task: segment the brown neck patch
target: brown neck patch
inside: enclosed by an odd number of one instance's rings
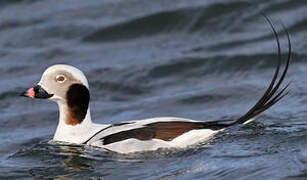
[[[82,121],[81,122],[77,119],[74,117],[74,113],[73,112],[69,107],[66,112],[66,124],[69,125],[74,126],[81,123]]]
[[[72,84],[67,92],[66,96],[68,108],[66,114],[66,124],[74,126],[75,125],[82,123],[82,122],[86,116],[89,104],[90,98],[89,89],[88,91],[87,87],[81,84]]]

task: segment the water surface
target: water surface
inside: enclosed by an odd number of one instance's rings
[[[157,0],[153,1],[135,0],[95,0],[91,1],[73,0],[56,1],[52,0],[41,1],[31,0],[2,0],[0,4],[0,113],[0,179],[154,179],[307,179],[307,129],[306,125],[307,109],[307,67],[306,58],[307,4],[298,0],[245,1],[235,0]],[[58,112],[56,104],[42,100],[33,101],[18,96],[20,92],[38,82],[43,71],[50,65],[60,63],[70,64],[82,69],[89,79],[92,99],[91,106],[93,120],[98,123],[110,123],[161,116],[174,116],[206,121],[239,117],[251,107],[264,92],[273,74],[276,61],[276,44],[269,25],[259,13],[264,12],[273,19],[280,34],[283,54],[287,55],[287,42],[280,23],[281,20],[290,32],[294,54],[287,80],[292,80],[291,93],[272,108],[261,115],[251,124],[232,127],[221,133],[211,140],[195,148],[179,151],[170,150],[144,153],[125,156],[89,147],[70,146],[47,143],[52,137],[57,124]]]

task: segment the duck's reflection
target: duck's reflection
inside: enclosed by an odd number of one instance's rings
[[[46,155],[54,159],[48,159],[48,164],[51,163],[51,165],[47,167],[40,167],[30,168],[29,173],[36,179],[42,179],[40,180],[49,179],[81,179],[85,179],[81,177],[86,177],[86,179],[100,180],[103,178],[97,177],[91,177],[90,175],[95,169],[95,163],[97,162],[95,158],[92,158],[92,148],[84,146],[77,145],[59,144],[51,143],[51,146],[49,143],[49,147],[52,146],[52,148],[47,148],[49,151],[49,156],[47,153]]]

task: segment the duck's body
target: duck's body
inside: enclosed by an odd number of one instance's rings
[[[277,92],[287,72],[291,53],[291,46],[289,37],[288,35],[289,49],[289,54],[285,68],[279,80],[276,82],[280,67],[281,60],[280,53],[280,47],[277,34],[272,26],[278,45],[278,61],[275,73],[269,86],[260,100],[245,114],[236,120],[231,122],[211,121],[207,122],[173,117],[164,117],[147,119],[136,121],[130,121],[109,125],[96,124],[92,122],[90,112],[89,104],[90,98],[88,81],[83,73],[77,68],[67,65],[55,65],[48,68],[44,73],[38,85],[22,94],[27,97],[48,99],[57,103],[59,107],[60,116],[58,125],[53,140],[57,141],[101,147],[109,150],[121,153],[126,153],[156,150],[160,148],[184,148],[204,141],[220,131],[230,126],[247,122],[276,103],[288,93],[283,93],[288,86]]]
[[[155,118],[131,121],[126,121],[122,123],[112,124],[107,125],[97,124],[89,122],[72,127],[68,125],[59,125],[54,136],[53,140],[94,146],[103,148],[112,151],[120,153],[128,153],[142,151],[153,151],[162,148],[184,148],[204,141],[223,129],[224,125],[219,128],[213,127],[211,130],[209,127],[210,125],[204,122],[174,117],[162,117],[158,118]]]

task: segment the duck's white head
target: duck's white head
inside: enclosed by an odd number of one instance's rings
[[[78,69],[72,66],[68,65],[58,64],[59,65],[54,65],[45,70],[43,74],[39,83],[35,87],[31,88],[21,95],[35,99],[34,98],[46,99],[57,102],[60,107],[60,115],[67,125],[73,125],[81,124],[86,117],[89,113],[89,104],[90,98],[89,87],[88,82],[84,74]]]

